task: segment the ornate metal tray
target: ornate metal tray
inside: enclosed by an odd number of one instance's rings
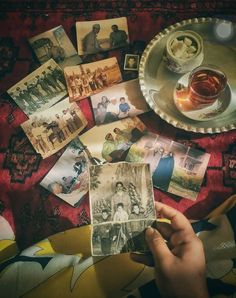
[[[183,21],[169,27],[154,37],[147,46],[141,58],[139,70],[139,79],[142,92],[151,108],[162,118],[169,123],[176,127],[189,131],[204,133],[217,133],[234,129],[236,128],[236,37],[225,39],[223,40],[217,32],[217,28],[224,20],[213,18],[196,18]],[[202,64],[213,64],[218,66],[226,73],[228,80],[229,91],[227,99],[221,112],[218,113],[216,117],[209,117],[209,119],[199,121],[188,118],[181,113],[176,107],[174,102],[173,93],[176,84],[183,74],[171,72],[166,66],[162,58],[168,36],[173,32],[181,30],[191,30],[195,31],[202,36],[204,44],[204,59]],[[236,26],[232,23],[232,34],[236,34]]]

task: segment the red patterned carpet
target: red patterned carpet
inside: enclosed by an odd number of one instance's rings
[[[27,39],[61,24],[76,47],[75,28],[75,20],[88,20],[105,19],[123,16],[127,16],[131,44],[129,49],[118,50],[97,56],[91,55],[85,62],[116,56],[121,64],[124,57],[125,51],[137,49],[140,54],[150,39],[166,27],[178,21],[188,18],[207,16],[224,18],[235,21],[236,6],[235,1],[185,1],[179,4],[175,1],[91,1],[0,1],[0,139],[0,214],[9,221],[15,232],[17,241],[21,249],[56,232],[89,223],[89,217],[88,198],[84,200],[78,208],[74,208],[48,192],[38,185],[40,181],[58,159],[63,150],[44,160],[35,152],[19,125],[27,118],[6,93],[8,89],[39,66],[28,44]],[[236,188],[236,130],[220,134],[206,135],[192,133],[177,129],[166,123],[153,113],[140,117],[151,130],[183,143],[210,153],[211,157],[200,193],[196,201],[190,201],[155,189],[155,198],[180,210],[189,218],[202,218],[234,193]],[[89,123],[88,129],[94,125],[89,99],[85,99],[79,103]],[[136,74],[132,72],[127,72],[122,74],[124,80],[135,78]]]

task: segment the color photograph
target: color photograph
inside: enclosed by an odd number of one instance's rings
[[[91,100],[92,104],[95,121],[97,125],[113,122],[127,117],[133,117],[148,111],[150,109],[146,102],[139,85],[138,79],[135,79],[115,85],[95,95],[91,96]]]
[[[76,138],[71,142],[69,143],[68,147],[53,167],[39,184],[66,202],[74,207],[78,206],[83,198],[88,192],[88,181],[89,177],[88,174],[88,170],[89,160],[85,152],[83,147],[78,138]]]
[[[145,251],[145,242],[143,237],[144,231],[147,226],[147,221],[152,224],[156,217],[154,205],[154,200],[152,182],[149,164],[135,163],[130,163],[122,162],[119,163],[91,166],[89,170],[90,176],[89,193],[90,191],[90,200],[91,220],[93,227],[93,237],[92,241],[93,255],[116,254],[121,252],[136,251]],[[102,240],[104,233],[109,235],[109,246],[107,241]]]
[[[80,100],[87,97],[102,91],[107,88],[122,81],[122,78],[119,66],[116,57],[106,59],[86,64],[81,64],[77,66],[73,66],[67,67],[64,70],[65,77],[68,89],[69,96],[71,102],[75,101]]]
[[[77,37],[78,51],[79,55],[93,54],[96,53],[109,50],[116,48],[127,46],[129,42],[129,35],[128,31],[127,18],[123,17],[119,18],[116,18],[104,20],[90,21],[76,22],[76,31]]]
[[[83,134],[79,136],[80,140],[90,153],[92,157],[96,159],[99,163],[112,162],[125,161],[125,160],[130,149],[133,144],[144,135],[147,128],[143,123],[137,116],[133,118],[126,118],[122,120],[104,125],[100,126],[95,126]]]
[[[40,34],[29,39],[29,42],[39,61],[42,64],[52,58],[53,59],[64,69],[65,66],[75,65],[81,63],[82,61],[77,52],[75,48],[67,35],[63,27],[61,25],[59,26]]]
[[[62,148],[77,136],[87,125],[87,121],[79,107],[76,103],[69,103],[69,98],[67,98],[45,111],[37,113],[28,120],[21,125],[23,129],[30,141],[36,151],[41,155],[43,159],[55,153]]]
[[[133,162],[145,162],[150,164],[151,172],[152,172],[153,186],[167,192],[175,194],[188,199],[195,200],[199,192],[209,160],[210,156],[209,154],[199,150],[193,149],[182,144],[173,141],[169,139],[147,131],[130,149],[126,157],[126,161]]]
[[[49,108],[57,102],[67,95],[66,83],[64,77],[63,71],[53,59],[50,60],[34,71],[22,80],[9,89],[7,92],[24,112],[28,117],[35,113],[45,110]]]

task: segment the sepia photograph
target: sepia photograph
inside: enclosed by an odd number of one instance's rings
[[[52,58],[59,64],[62,69],[66,66],[74,65],[82,63],[82,61],[77,52],[75,48],[67,35],[63,27],[61,25],[59,26],[40,34],[29,39],[29,42],[39,61],[42,64]]]
[[[66,83],[62,69],[58,65],[52,58],[50,60],[34,71],[12,87],[7,91],[8,93],[28,117],[35,113],[45,110],[49,108],[60,100],[67,95]]]
[[[156,134],[147,131],[130,149],[126,157],[126,161],[133,162],[142,162],[149,163],[152,175],[153,182],[153,186],[160,189],[183,197],[188,199],[195,200],[199,192],[209,160],[210,156],[208,153],[188,147]]]
[[[66,67],[64,70],[65,77],[68,89],[69,96],[71,102],[75,101],[80,100],[87,97],[102,91],[107,88],[122,81],[122,78],[119,66],[116,57],[110,58],[86,64],[81,64],[77,66]]]
[[[79,138],[75,138],[74,140],[70,142],[68,146],[62,155],[56,163],[40,183],[40,185],[47,189],[58,197],[74,207],[78,207],[81,201],[87,193],[89,185],[88,181],[89,179],[88,172],[89,160],[83,146],[79,140]]]
[[[92,54],[126,46],[129,44],[129,38],[127,20],[126,16],[120,18],[116,18],[104,20],[76,22],[76,28],[78,51],[79,55]]]
[[[130,54],[126,54],[125,57],[124,66],[124,70],[131,70],[138,71],[139,63],[139,55]]]
[[[139,235],[143,233],[146,227],[145,221],[155,221],[156,216],[155,212],[153,190],[150,168],[148,164],[120,162],[121,163],[109,163],[102,165],[94,165],[89,168],[90,182],[89,184],[91,220],[96,235],[96,229],[99,237],[98,239],[92,239],[92,244],[94,255],[104,255],[104,248],[101,242],[102,231],[104,228],[109,230],[111,245],[109,254],[113,254],[130,251],[142,250],[144,243],[134,245]]]
[[[146,101],[142,94],[138,80],[139,79],[135,79],[115,85],[95,95],[91,96],[91,99],[95,122],[98,125],[112,122],[128,117],[133,117],[146,112],[150,109],[146,102]]]
[[[50,156],[55,153],[62,148],[77,136],[87,125],[87,121],[79,107],[76,103],[70,103],[68,97],[45,111],[38,113],[34,115],[28,120],[21,125],[23,129],[36,151],[41,155],[43,159]]]
[[[96,159],[98,163],[125,161],[128,153],[132,145],[144,135],[147,129],[143,122],[137,117],[132,118],[126,118],[115,122],[100,126],[95,126],[83,134],[79,137],[84,146],[86,146],[92,157]]]

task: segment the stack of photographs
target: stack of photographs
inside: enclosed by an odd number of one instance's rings
[[[144,236],[145,230],[148,226],[155,225],[155,221],[156,217],[154,205],[153,186],[152,186],[150,169],[148,164],[130,163],[119,163],[91,166],[89,170],[90,172],[90,183],[89,187],[92,230],[91,246],[92,248],[92,255],[96,256],[111,255],[117,254],[123,252],[137,251],[142,252],[148,251]]]
[[[96,126],[79,137],[81,141],[88,149],[93,157],[94,157],[102,163],[108,162],[112,163],[121,161],[146,163],[150,164],[153,182],[153,186],[162,190],[193,200],[197,198],[210,156],[210,155],[204,152],[188,147],[156,134],[149,132],[146,127],[138,117],[125,119],[112,123],[107,124],[103,126]]]

